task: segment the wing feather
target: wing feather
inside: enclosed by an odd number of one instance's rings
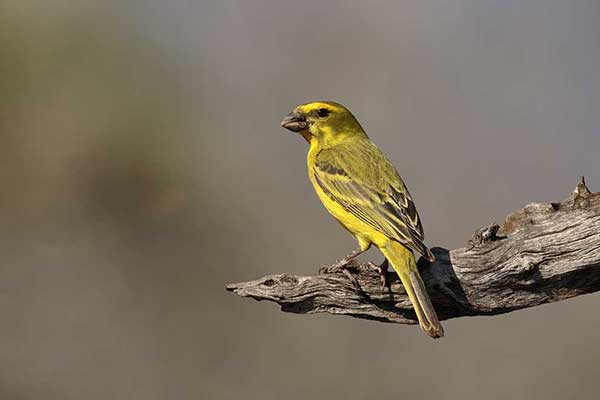
[[[363,156],[367,156],[370,160],[361,160],[361,156],[356,157],[356,152],[339,149],[334,152],[330,150],[322,150],[315,158],[316,162],[313,169],[315,181],[328,196],[357,218],[381,232],[388,237],[397,241],[433,261],[434,257],[423,242],[424,236],[421,222],[413,200],[402,180],[396,170],[377,148],[373,146]],[[372,157],[378,157],[377,168],[369,168],[369,161],[373,161]],[[362,162],[367,163],[360,168],[356,164]]]

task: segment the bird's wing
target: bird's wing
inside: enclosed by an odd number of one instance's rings
[[[369,143],[358,148],[339,147],[322,151],[316,156],[313,171],[315,180],[322,190],[334,201],[341,205],[345,210],[390,238],[395,240],[433,261],[434,257],[423,242],[424,237],[422,225],[413,200],[401,178],[392,165],[375,145]]]

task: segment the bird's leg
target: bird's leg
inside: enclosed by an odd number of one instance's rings
[[[382,286],[382,293],[384,293],[386,288],[388,289],[389,293],[391,293],[391,282],[387,279],[387,275],[389,264],[389,263],[386,257],[383,262],[378,266],[377,267],[379,271],[380,278]]]
[[[358,247],[349,254],[340,260],[339,260],[333,265],[332,266],[333,269],[342,269],[347,266],[347,264],[361,254],[367,250],[362,250],[361,247]]]

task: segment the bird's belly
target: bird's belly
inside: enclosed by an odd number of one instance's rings
[[[311,175],[311,179],[314,188],[319,198],[326,209],[342,226],[357,238],[360,242],[371,243],[378,247],[383,247],[390,240],[386,236],[345,209],[337,202],[333,200],[323,191],[319,185],[315,183]]]

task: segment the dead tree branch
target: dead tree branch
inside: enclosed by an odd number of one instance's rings
[[[547,204],[533,203],[509,215],[501,226],[495,224],[478,230],[465,247],[449,251],[442,248],[432,249],[438,261],[430,265],[424,259],[420,259],[421,274],[441,320],[465,316],[494,315],[565,299],[600,290],[600,193],[590,193],[583,178],[567,201]],[[353,264],[351,270],[360,287],[356,287],[352,279],[339,271],[328,271],[315,275],[303,276],[288,274],[269,275],[256,280],[226,285],[226,289],[244,297],[272,301],[281,305],[281,311],[306,314],[326,312],[385,322],[415,324],[416,317],[401,284],[393,272],[389,272],[388,278],[392,283],[389,291],[382,291],[378,270],[370,263],[361,265]]]

